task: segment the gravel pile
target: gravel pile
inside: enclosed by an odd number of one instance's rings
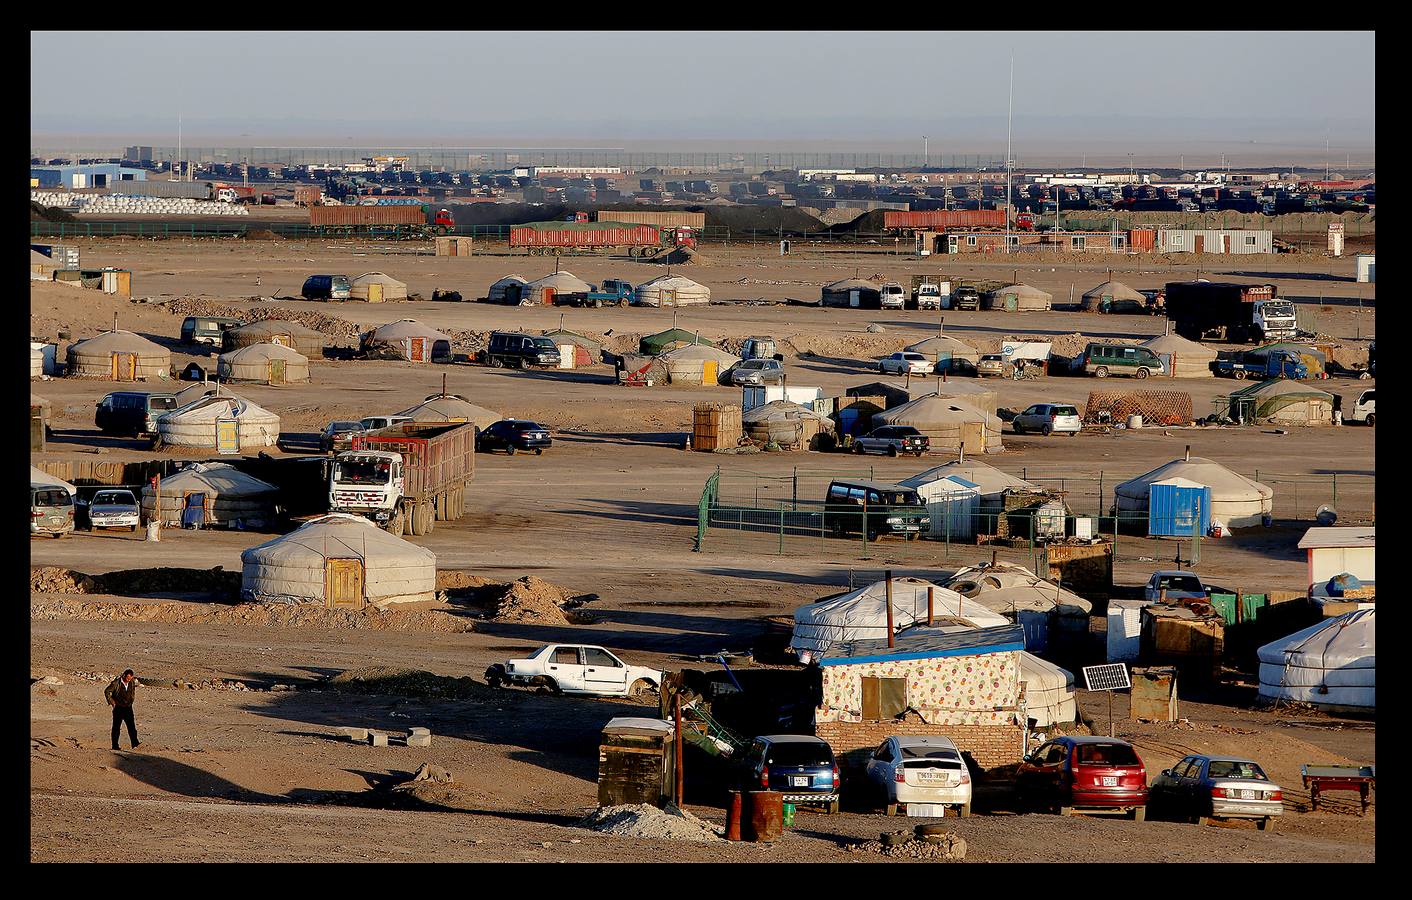
[[[248,603],[229,605],[178,601],[166,602],[127,602],[79,599],[52,595],[31,597],[30,615],[33,620],[53,621],[58,620],[133,621],[190,624],[242,625],[462,633],[473,630],[472,625],[459,616],[436,610],[334,610],[311,604],[264,605]]]
[[[660,808],[647,804],[601,807],[578,822],[576,826],[602,833],[650,839],[684,840],[706,842],[719,841],[724,839],[718,828],[674,806]]]
[[[902,858],[924,860],[961,860],[965,858],[966,850],[966,841],[955,833],[948,832],[938,836],[935,841],[926,841],[911,837],[898,843],[886,844],[878,840],[866,841],[846,847],[848,853],[873,853],[892,858]],[[906,836],[909,832],[897,832],[898,837]]]
[[[357,342],[361,332],[355,323],[317,312],[294,311],[286,307],[266,308],[235,308],[201,298],[182,297],[174,299],[163,304],[170,314],[181,316],[207,316],[239,318],[247,323],[268,320],[292,321],[335,338]]]

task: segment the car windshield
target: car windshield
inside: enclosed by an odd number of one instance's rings
[[[149,399],[149,407],[154,410],[173,410],[177,408],[176,397],[153,397]]]
[[[879,493],[883,503],[890,505],[905,506],[918,506],[922,504],[919,495],[914,491],[884,491]]]
[[[134,505],[135,501],[131,493],[127,492],[105,491],[97,493],[92,501],[93,505]]]
[[[335,462],[334,477],[335,482],[342,484],[382,485],[388,483],[392,466],[388,459],[346,459]]]
[[[557,349],[554,343],[551,339],[544,337],[538,337],[533,339],[533,345],[536,349],[543,350],[555,350]]]
[[[1002,357],[999,355],[988,354],[982,356],[981,360],[985,362],[998,362],[1002,361]]]
[[[1260,780],[1269,780],[1258,765],[1252,762],[1224,760],[1212,760],[1208,767],[1208,776],[1212,778],[1240,778]]]
[[[764,360],[748,360],[741,364],[740,368],[751,370],[763,369],[765,366]]]
[[[361,422],[337,422],[330,424],[329,429],[330,433],[340,433],[361,430],[363,426]]]
[[[829,749],[826,744],[810,742],[790,742],[771,745],[766,754],[766,763],[772,765],[795,766],[831,766],[832,762]]]
[[[1055,406],[1051,408],[1054,415],[1059,416],[1076,416],[1079,414],[1074,406]]]
[[[1158,588],[1173,591],[1204,593],[1204,589],[1198,577],[1189,575],[1180,575],[1176,576],[1160,576]]]
[[[1139,759],[1131,746],[1117,743],[1086,743],[1076,746],[1076,761],[1081,765],[1100,765],[1119,766],[1140,765]]]
[[[72,496],[65,490],[59,489],[35,491],[33,502],[35,506],[48,507],[64,507],[73,505]]]

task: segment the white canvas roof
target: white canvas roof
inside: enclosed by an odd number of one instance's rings
[[[1360,609],[1319,623],[1259,648],[1259,694],[1270,699],[1306,702],[1321,706],[1374,709],[1376,672],[1375,649],[1375,609]]]
[[[973,360],[978,358],[978,350],[965,342],[948,335],[935,335],[904,347],[904,351],[921,353],[935,359],[939,352],[950,352],[954,358],[967,358]]]
[[[1365,548],[1375,546],[1375,526],[1317,526],[1309,528],[1298,544],[1298,549],[1344,548]]]
[[[413,319],[404,319],[377,327],[369,333],[374,340],[381,341],[395,341],[410,338],[423,337],[447,341],[451,340],[448,336]]]
[[[898,483],[905,486],[915,488],[943,477],[958,476],[976,485],[983,499],[998,500],[1006,489],[1037,491],[1039,487],[983,462],[968,460],[966,461],[953,461],[927,469]]]
[[[739,358],[725,350],[703,344],[688,344],[661,354],[659,358],[668,362],[692,360],[714,360],[721,364],[721,370],[740,362]]]
[[[395,414],[407,416],[418,422],[470,422],[483,429],[504,418],[499,412],[476,405],[459,396],[431,396],[421,403]]]
[[[795,623],[791,645],[796,651],[809,650],[816,654],[825,652],[836,643],[885,638],[887,629],[886,582],[880,581],[847,593],[800,607],[794,614]],[[925,624],[927,616],[927,588],[933,588],[933,609],[936,616],[963,618],[979,628],[1010,624],[1006,619],[981,605],[967,600],[952,590],[918,578],[893,578],[893,610],[894,632],[916,624]]]
[[[175,446],[216,447],[216,421],[234,419],[239,423],[239,443],[241,447],[275,446],[279,439],[280,420],[277,415],[243,398],[227,394],[205,397],[158,417],[156,422],[163,443]]]
[[[1215,350],[1176,334],[1172,333],[1155,337],[1143,342],[1140,346],[1146,347],[1157,354],[1170,354],[1180,356],[1202,357],[1208,359],[1215,359],[1218,354]]]
[[[1087,291],[1081,296],[1085,299],[1092,298],[1100,299],[1105,295],[1117,299],[1125,299],[1145,302],[1145,297],[1139,292],[1120,282],[1114,281],[1106,281]]]
[[[1021,655],[1021,681],[1025,687],[1025,705],[1027,717],[1035,720],[1036,727],[1045,728],[1055,724],[1075,722],[1077,716],[1076,699],[1074,689],[1074,677],[1072,673],[1025,650]]]
[[[948,587],[989,609],[1004,613],[1026,611],[1048,612],[1057,608],[1061,615],[1089,615],[1093,604],[1080,596],[1038,576],[1024,567],[1006,563],[995,565],[983,565],[964,568],[955,573],[946,583]]]
[[[355,559],[364,562],[364,592],[368,603],[377,604],[434,599],[436,578],[435,553],[392,535],[362,517],[340,514],[330,514],[311,521],[292,532],[242,552],[242,598],[264,603],[324,602],[325,594],[326,562],[331,559]]]
[[[77,495],[77,488],[71,484],[47,473],[31,464],[31,485],[41,485],[62,487],[68,490],[71,495]]]
[[[660,306],[664,300],[663,291],[672,291],[672,302],[676,305],[702,304],[709,303],[711,295],[709,288],[681,275],[672,274],[657,277],[637,286],[635,290],[639,302],[648,306]]]

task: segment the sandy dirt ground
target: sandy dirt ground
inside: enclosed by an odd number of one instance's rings
[[[737,485],[806,468],[901,478],[948,459],[892,460],[781,453],[741,457],[680,451],[696,401],[739,402],[732,388],[617,387],[607,366],[547,373],[365,361],[317,361],[310,385],[238,387],[238,391],[281,415],[285,436],[311,435],[329,420],[396,411],[446,387],[505,415],[539,419],[554,432],[555,446],[544,457],[480,455],[465,517],[417,540],[437,553],[439,567],[506,581],[529,573],[598,598],[585,607],[590,624],[549,626],[487,621],[445,603],[430,610],[472,629],[280,627],[199,614],[206,605],[184,597],[83,596],[82,612],[51,594],[31,594],[31,669],[64,682],[31,686],[31,857],[39,861],[105,859],[104,836],[121,826],[143,836],[128,852],[147,860],[365,859],[858,861],[839,846],[902,826],[872,812],[806,817],[774,847],[647,842],[571,827],[596,799],[596,734],[607,718],[643,710],[632,702],[482,693],[458,700],[335,693],[321,676],[373,664],[423,669],[444,677],[480,676],[486,666],[553,639],[602,643],[640,663],[669,668],[697,665],[696,655],[749,647],[763,616],[780,614],[884,569],[930,577],[991,556],[988,549],[955,547],[929,556],[844,548],[826,557],[777,554],[772,542],[726,541],[692,553],[696,504],[705,478],[718,467]],[[1376,810],[1361,818],[1345,794],[1313,813],[1297,779],[1300,762],[1374,762],[1372,722],[1255,710],[1249,689],[1215,702],[1182,704],[1189,726],[1144,725],[1119,716],[1115,732],[1136,742],[1151,776],[1189,751],[1253,753],[1285,788],[1286,814],[1272,834],[1243,823],[1220,825],[1219,853],[1187,825],[998,813],[951,821],[969,843],[968,860],[1372,860]],[[137,296],[203,297],[239,308],[250,297],[295,293],[308,273],[386,271],[423,294],[453,288],[472,298],[510,271],[532,278],[553,270],[552,258],[414,256],[399,244],[79,241],[85,264],[132,268]],[[1240,469],[1315,479],[1339,473],[1339,516],[1349,521],[1373,521],[1374,429],[1157,429],[1053,439],[1009,435],[1006,451],[986,460],[1016,474],[1077,477],[1101,467],[1110,485],[1180,455],[1185,447]],[[788,354],[791,384],[819,385],[827,396],[876,377],[876,358],[936,331],[938,313],[855,311],[741,303],[684,309],[674,319],[710,338],[769,334],[813,355]],[[1014,276],[1066,298],[1105,280],[1109,261],[933,264],[860,254],[771,256],[772,247],[703,247],[708,262],[681,270],[726,300],[816,298],[821,283],[844,276],[936,271],[997,280]],[[454,332],[565,327],[619,339],[672,326],[672,310],[549,310],[465,303],[319,304],[301,302],[257,304],[326,313],[369,326],[409,316]],[[94,573],[162,565],[239,571],[241,552],[271,534],[167,531],[156,545],[122,533],[31,539],[31,562]],[[1319,305],[1319,329],[1352,346],[1374,336],[1370,286],[1351,282],[1352,262],[1282,256],[1199,271],[1277,282],[1285,294]],[[1201,571],[1215,582],[1301,590],[1305,566],[1295,546],[1315,501],[1279,487],[1276,528],[1203,544]],[[160,308],[51,284],[31,288],[33,334],[87,336],[118,322],[171,348],[178,368],[193,359],[176,341],[181,319]],[[946,313],[945,332],[976,342],[1019,336],[1145,337],[1162,332],[1163,319],[1056,311],[1045,313]],[[92,423],[93,404],[116,385],[58,378],[31,386],[54,403],[49,459],[136,460],[156,457],[136,442],[100,435]],[[137,718],[145,742],[137,752],[110,753],[102,685],[128,665],[154,680],[234,680],[258,689],[288,683],[297,691],[141,687]],[[379,785],[425,761],[451,769],[458,783],[454,799],[390,807]],[[1002,408],[1049,400],[1083,404],[1095,381],[1054,377],[997,384]],[[337,725],[432,728],[430,748],[353,746],[329,736]],[[613,276],[647,281],[655,267],[627,260],[568,259],[561,266],[592,282]],[[1112,276],[1142,289],[1198,272],[1123,258]],[[1159,386],[1189,392],[1200,415],[1234,383],[1216,379],[1175,379]],[[1139,585],[1158,564],[1135,549],[1120,554],[1116,580]],[[1351,400],[1374,383],[1339,376],[1318,385]],[[1105,722],[1106,704],[1079,692],[1088,715]],[[179,617],[149,611],[162,600],[196,611]],[[719,824],[722,810],[694,805],[692,811]]]

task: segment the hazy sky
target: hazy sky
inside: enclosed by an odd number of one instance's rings
[[[614,146],[685,141],[787,141],[827,139],[884,144],[932,136],[934,151],[948,143],[1004,151],[1009,53],[1015,52],[1015,140],[1032,142],[1202,140],[1321,145],[1327,129],[1336,148],[1367,148],[1373,143],[1375,42],[1372,33],[1206,33],[763,32],[744,33],[559,32],[547,33],[237,33],[32,32],[31,136],[118,135],[151,143],[173,143],[179,112],[188,142],[219,139],[252,144],[388,139],[474,145],[551,138]]]

